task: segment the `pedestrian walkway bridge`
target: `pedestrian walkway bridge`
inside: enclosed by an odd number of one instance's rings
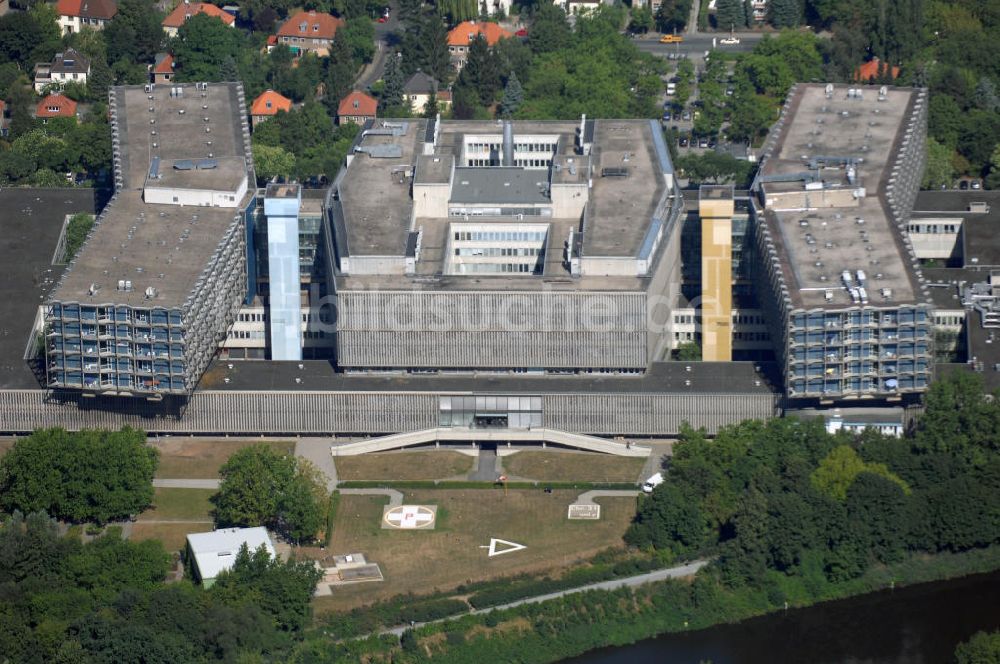
[[[443,442],[463,442],[496,445],[507,443],[533,443],[552,444],[626,457],[647,457],[651,452],[651,448],[625,442],[547,428],[535,429],[494,429],[451,427],[438,427],[374,438],[331,446],[332,456],[346,456],[399,449],[412,446]]]

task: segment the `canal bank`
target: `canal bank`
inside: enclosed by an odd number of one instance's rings
[[[844,662],[869,662],[881,664],[935,664],[949,662],[956,646],[979,630],[993,630],[1000,626],[1000,571],[944,581],[927,583],[822,603],[806,608],[779,612],[730,624],[689,632],[667,634],[631,645],[601,649],[567,660],[563,664],[647,664],[711,662],[715,664],[761,664],[775,662],[809,662],[813,664],[832,664]]]

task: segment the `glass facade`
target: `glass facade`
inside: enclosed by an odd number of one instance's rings
[[[834,397],[849,394],[889,395],[926,389],[930,379],[932,323],[927,311],[923,308],[903,306],[895,309],[795,312],[791,316],[788,340],[787,376],[790,397]]]
[[[74,303],[56,303],[51,306],[46,317],[47,367],[49,382],[53,387],[141,391],[159,393],[183,393],[187,391],[185,353],[185,323],[180,310],[134,308],[122,305],[110,306],[81,305]]]
[[[441,396],[440,400],[439,413],[439,426],[446,427],[491,428],[511,428],[520,429],[539,428],[543,427],[542,408],[542,400],[540,396]]]

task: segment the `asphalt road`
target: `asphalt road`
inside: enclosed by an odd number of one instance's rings
[[[693,58],[703,58],[705,51],[713,50],[713,39],[720,39],[728,37],[728,33],[716,32],[714,33],[703,33],[685,34],[683,43],[677,44],[663,44],[659,42],[660,37],[659,33],[651,33],[645,37],[636,38],[635,43],[640,50],[664,57],[672,53],[684,53]],[[754,32],[736,33],[736,37],[740,39],[740,45],[723,45],[717,43],[715,47],[721,51],[748,52],[763,38],[764,33]]]
[[[385,67],[385,60],[388,54],[393,48],[396,38],[401,32],[401,25],[397,17],[397,9],[395,4],[387,3],[390,7],[390,18],[387,23],[374,23],[376,50],[372,62],[364,67],[355,82],[355,89],[366,90],[382,77]]]

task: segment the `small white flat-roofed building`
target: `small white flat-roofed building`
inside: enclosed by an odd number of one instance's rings
[[[193,567],[198,580],[207,588],[212,586],[216,578],[224,571],[231,569],[241,548],[245,544],[250,552],[257,551],[262,545],[271,557],[276,557],[275,548],[264,526],[251,528],[233,528],[221,529],[211,532],[188,534],[187,539],[188,550],[193,562]]]

